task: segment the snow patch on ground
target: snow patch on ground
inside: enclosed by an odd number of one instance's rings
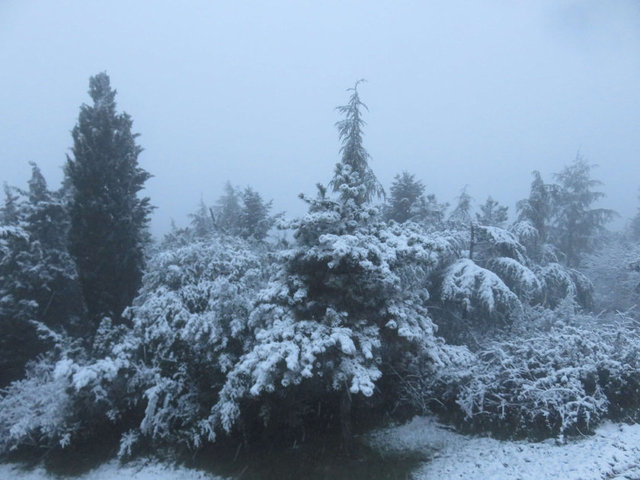
[[[383,452],[421,452],[431,459],[415,471],[412,476],[413,480],[434,479],[531,480],[552,479],[575,480],[640,479],[640,425],[630,425],[606,423],[597,429],[595,435],[569,440],[564,444],[556,440],[534,443],[523,441],[501,441],[489,438],[460,435],[438,424],[433,418],[417,417],[407,424],[376,431],[369,438],[370,444]]]
[[[221,480],[224,478],[194,470],[160,463],[145,461],[133,462],[123,465],[114,460],[106,463],[95,469],[90,471],[83,475],[73,478],[77,480],[117,480],[121,479],[134,480]],[[0,464],[0,479],[33,480],[51,480],[58,477],[48,473],[42,468],[30,470],[23,470],[18,466],[10,464]]]

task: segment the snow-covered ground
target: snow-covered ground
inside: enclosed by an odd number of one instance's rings
[[[75,479],[80,480],[224,480],[220,477],[198,471],[154,462],[132,462],[123,466],[116,461],[111,461]],[[2,464],[0,468],[0,479],[25,480],[57,480],[61,478],[47,473],[44,469],[24,470],[12,465]]]
[[[382,453],[392,454],[416,452],[430,459],[415,470],[412,476],[414,480],[432,479],[443,480],[455,479],[476,480],[545,480],[550,479],[577,480],[640,480],[640,425],[625,425],[606,423],[598,428],[595,435],[576,439],[570,439],[565,444],[553,439],[538,443],[522,441],[500,441],[489,438],[460,435],[445,428],[429,417],[418,417],[407,424],[375,431],[368,436],[368,443]],[[223,480],[219,477],[198,471],[147,461],[140,461],[121,466],[114,460],[77,478],[77,480]],[[16,480],[52,480],[57,477],[48,474],[41,468],[24,471],[14,465],[0,465],[0,478]]]
[[[548,440],[540,443],[501,441],[489,438],[466,436],[455,433],[440,426],[431,418],[419,417],[405,425],[380,430],[371,435],[371,444],[384,452],[416,451],[425,453],[433,459],[422,465],[412,474],[415,480],[429,479],[532,480],[560,479],[565,480],[640,479],[640,425],[625,425],[606,423],[598,428],[595,435],[577,439],[572,439],[563,444],[555,440]]]

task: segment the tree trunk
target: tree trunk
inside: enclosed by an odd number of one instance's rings
[[[347,387],[345,387],[341,394],[340,403],[340,423],[342,442],[342,448],[345,453],[350,456],[353,452],[353,441],[351,419],[351,412],[352,402],[351,395]]]
[[[469,259],[473,260],[474,245],[475,241],[475,235],[474,226],[475,225],[471,224],[470,229],[470,242],[469,255]]]

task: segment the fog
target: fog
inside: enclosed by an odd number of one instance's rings
[[[517,200],[527,196],[532,170],[539,169],[547,181],[579,152],[591,163],[599,164],[593,175],[604,182],[602,205],[617,210],[621,216],[614,226],[619,228],[637,211],[640,174],[640,2],[557,1],[323,2],[90,1],[3,1],[0,5],[0,181],[24,187],[30,174],[29,160],[38,162],[51,186],[58,186],[80,105],[88,100],[88,77],[106,70],[118,92],[118,107],[131,115],[144,150],[139,161],[153,176],[146,190],[156,208],[151,229],[156,235],[167,231],[172,218],[181,225],[200,200],[213,204],[227,179],[237,186],[251,185],[291,217],[305,211],[298,193],[313,193],[316,182],[327,182],[339,157],[335,106],[347,102],[346,88],[362,77],[361,97],[368,107],[365,143],[375,172],[387,189],[394,175],[405,169],[417,175],[441,201],[453,201],[465,184],[478,205],[489,195],[513,208]]]

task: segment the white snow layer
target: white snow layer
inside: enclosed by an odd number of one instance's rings
[[[431,459],[413,472],[412,479],[417,480],[429,479],[530,480],[560,479],[565,480],[602,480],[606,479],[625,480],[640,479],[640,425],[630,425],[606,423],[597,429],[595,435],[569,440],[563,444],[556,440],[549,440],[538,443],[523,441],[501,441],[489,438],[460,435],[443,427],[429,417],[417,417],[405,425],[377,431],[370,436],[371,445],[383,451],[394,452],[424,452]]]
[[[453,480],[457,479],[476,480],[640,480],[640,425],[629,425],[606,423],[597,429],[595,435],[572,440],[562,443],[554,439],[538,443],[523,441],[501,441],[489,438],[461,435],[447,429],[428,417],[417,417],[405,425],[378,430],[368,436],[369,443],[383,453],[422,452],[428,460],[414,471],[411,478],[415,480]],[[222,480],[222,478],[199,471],[148,461],[140,461],[122,465],[112,460],[74,480]],[[0,464],[0,478],[19,480],[52,480],[58,477],[47,473],[41,468],[26,471],[10,464]]]
[[[78,477],[62,477],[78,480],[182,480],[223,480],[223,478],[199,471],[165,464],[148,461],[133,462],[123,465],[114,460],[106,463]],[[16,466],[9,464],[0,464],[0,479],[27,480],[52,480],[60,478],[46,472],[43,468],[39,468],[31,470],[23,470]]]

